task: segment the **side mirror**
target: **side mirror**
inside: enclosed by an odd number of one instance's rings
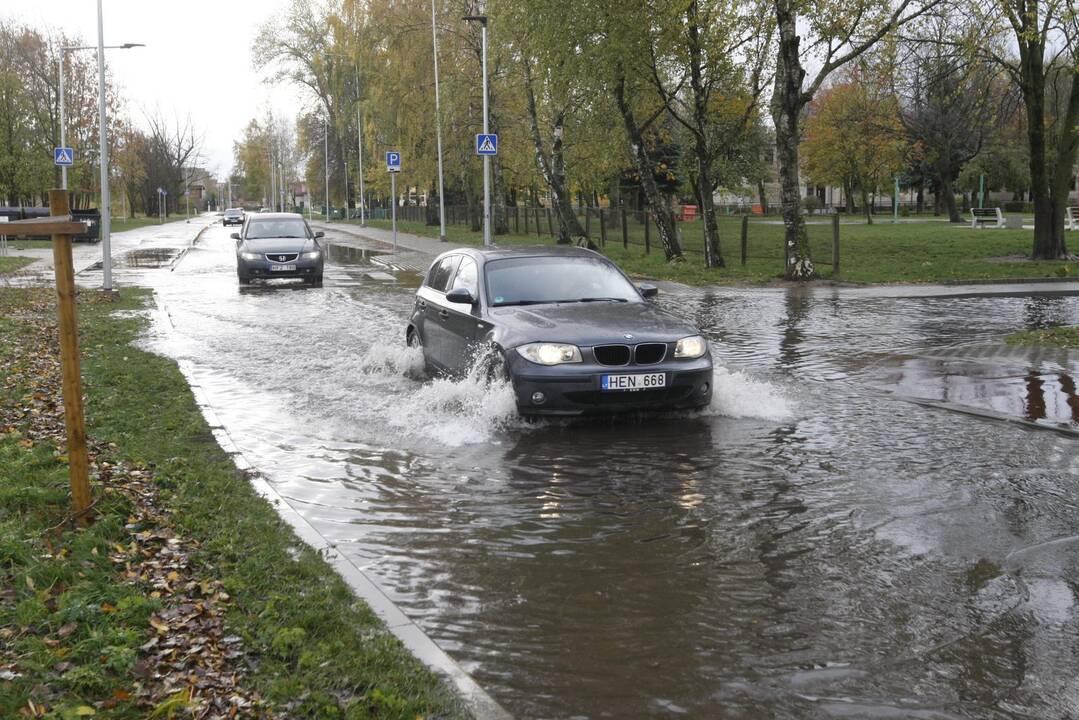
[[[656,296],[659,294],[659,290],[656,286],[649,284],[641,284],[638,288],[644,298],[651,298]]]
[[[470,291],[464,288],[455,288],[447,293],[446,296],[447,301],[455,303],[471,305],[475,304],[476,300],[473,296]]]
[[[238,242],[241,238],[239,232],[235,232],[230,234],[231,239],[237,240]]]
[[[322,231],[316,231],[314,234],[315,239],[324,237],[325,233]]]

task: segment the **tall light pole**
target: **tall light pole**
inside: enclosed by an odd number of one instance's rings
[[[440,221],[440,241],[447,242],[445,217],[445,207],[443,173],[443,159],[441,129],[439,80],[439,62],[436,23],[435,0],[431,0],[433,49],[435,86],[436,116],[436,133],[438,160],[438,190]]]
[[[489,117],[487,71],[487,16],[467,16],[462,19],[468,22],[478,22],[481,26],[482,85],[483,91],[483,134],[489,134]],[[490,156],[485,154],[483,158],[484,204],[484,246],[491,246],[491,209],[490,186]]]
[[[328,119],[329,111],[327,106],[327,113],[324,117],[324,161],[325,181],[324,185],[325,191],[325,221],[330,223],[329,192],[329,177],[328,154]]]
[[[361,227],[366,227],[366,218],[365,207],[366,203],[364,186],[363,163],[362,124],[361,106],[358,100],[357,105],[357,130],[358,152],[359,193],[360,197],[360,213]]]

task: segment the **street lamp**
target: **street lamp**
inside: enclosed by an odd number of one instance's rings
[[[328,131],[329,109],[327,106],[327,112],[324,118],[324,162],[325,180],[324,184],[325,196],[325,222],[330,223],[329,192],[329,177],[328,154]]]
[[[466,16],[462,19],[467,22],[478,22],[481,26],[482,86],[483,88],[483,134],[489,134],[488,86],[487,79],[487,24],[488,20],[486,16],[480,15],[478,16]],[[484,246],[491,246],[491,212],[490,189],[490,156],[485,154],[483,158],[484,202]]]
[[[436,118],[436,131],[438,162],[438,186],[440,213],[440,242],[447,242],[445,218],[445,206],[443,172],[443,161],[440,106],[438,51],[435,8],[435,0],[431,0],[434,70],[435,84]]]

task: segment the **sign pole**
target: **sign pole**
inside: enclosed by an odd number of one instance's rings
[[[396,191],[396,172],[391,172],[391,206],[392,226],[394,253],[396,254],[398,250],[397,230],[396,219],[396,208],[397,204]]]
[[[438,162],[438,191],[440,218],[440,242],[447,242],[445,212],[444,184],[443,175],[443,159],[441,129],[439,81],[438,47],[436,25],[435,0],[432,0],[431,4],[435,89],[436,131]]]
[[[90,520],[88,512],[91,506],[91,496],[88,475],[88,466],[77,329],[77,316],[71,238],[71,234],[56,234],[52,236],[59,319],[59,332],[62,374],[62,388],[67,439],[67,452],[74,513],[79,524],[85,526]],[[67,216],[69,212],[68,192],[62,189],[52,189],[50,193],[50,208],[52,216]]]
[[[489,155],[484,155],[483,161],[484,199],[484,246],[491,246],[491,209],[490,180],[491,160]],[[489,134],[489,117],[487,75],[487,23],[485,17],[481,26],[483,90],[483,134]]]
[[[65,109],[64,54],[64,48],[61,47],[59,53],[59,111],[60,133],[60,146],[66,148]],[[67,165],[61,165],[62,177],[62,189],[66,190],[68,188]]]

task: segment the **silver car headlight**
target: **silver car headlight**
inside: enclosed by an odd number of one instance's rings
[[[240,256],[245,260],[257,260],[261,259],[262,255],[257,253],[243,252]]]
[[[699,335],[678,339],[675,349],[674,357],[691,359],[698,358],[704,355],[707,350],[707,341]]]
[[[516,347],[517,352],[528,361],[538,364],[550,366],[567,363],[578,363],[582,362],[581,350],[575,345],[551,343],[531,343]]]
[[[321,254],[321,252],[317,250],[314,251],[306,252],[302,255],[303,259],[310,260],[315,260],[319,258]]]

